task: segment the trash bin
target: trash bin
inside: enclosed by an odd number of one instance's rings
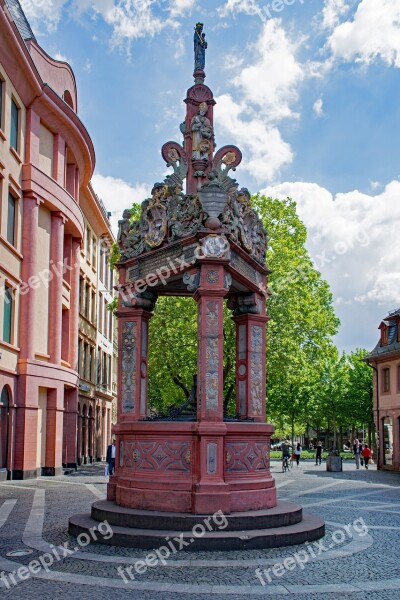
[[[342,472],[343,470],[343,460],[340,455],[339,451],[335,450],[333,452],[332,450],[326,460],[326,470],[332,472]]]

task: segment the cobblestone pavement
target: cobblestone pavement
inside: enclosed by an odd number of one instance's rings
[[[353,463],[344,463],[344,473],[326,473],[324,465],[317,467],[311,462],[305,462],[287,473],[281,473],[279,462],[272,462],[272,472],[277,482],[279,498],[302,504],[305,511],[322,517],[327,523],[323,546],[316,543],[279,549],[232,552],[176,552],[166,561],[139,573],[132,566],[138,560],[146,557],[150,552],[91,543],[83,548],[67,533],[68,517],[74,513],[89,512],[92,502],[105,496],[106,486],[102,465],[87,466],[73,475],[18,482],[0,482],[0,595],[6,599],[35,598],[41,599],[68,598],[90,599],[179,600],[207,600],[210,596],[225,600],[255,600],[261,597],[314,600],[348,598],[355,600],[400,600],[400,563],[398,559],[398,540],[400,529],[400,474],[378,471],[374,468],[356,470]],[[112,535],[105,524],[99,534]],[[35,565],[33,574],[20,566]],[[131,565],[133,580],[126,571]],[[70,549],[77,552],[72,556],[68,555]]]

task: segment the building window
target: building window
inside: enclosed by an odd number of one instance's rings
[[[5,287],[4,302],[4,306],[3,329],[3,341],[7,343],[12,344],[13,340],[12,329],[13,324],[14,302],[13,289],[7,286]]]
[[[104,305],[104,311],[103,330],[103,334],[106,338],[110,337],[108,335],[108,328],[107,309],[108,304],[105,300]]]
[[[388,327],[386,326],[384,326],[382,330],[382,338],[381,345],[383,346],[388,345]]]
[[[109,310],[109,339],[112,340],[113,336],[113,314],[112,310]]]
[[[398,365],[397,368],[397,392],[400,392],[400,365]]]
[[[80,309],[79,309],[81,314],[84,314],[84,304],[85,286],[85,282],[83,277],[81,275],[80,278],[80,286],[79,290],[80,294]]]
[[[382,371],[382,388],[384,393],[386,392],[390,392],[390,369],[385,367]]]
[[[19,113],[20,111],[18,106],[13,99],[11,102],[11,121],[10,140],[10,144],[13,149],[18,152],[19,125]]]
[[[90,262],[91,254],[91,239],[92,241],[91,233],[89,227],[87,227],[86,234],[86,259],[89,263]]]
[[[102,245],[100,245],[100,254],[99,258],[100,264],[100,270],[99,275],[101,282],[103,282],[104,272],[104,250]]]
[[[0,129],[4,129],[4,116],[3,112],[4,108],[4,97],[5,83],[1,78],[0,81]]]
[[[11,245],[15,246],[15,235],[16,213],[16,205],[17,203],[14,197],[9,192],[8,199],[7,225],[7,240]]]
[[[90,316],[90,285],[88,282],[85,287],[85,310],[84,314],[87,319],[89,320]]]
[[[108,383],[108,379],[107,364],[106,356],[104,356],[103,359],[103,382],[102,380],[103,386],[107,387]]]
[[[94,236],[92,239],[92,265],[95,270],[97,266],[97,246],[96,239]]]
[[[97,372],[97,384],[100,385],[101,385],[102,364],[102,351],[99,346],[98,349],[98,353]]]
[[[83,378],[86,379],[87,379],[88,364],[88,344],[85,342],[84,341],[83,348]]]
[[[91,314],[91,321],[94,325],[96,322],[96,294],[94,290],[92,290],[92,295]]]
[[[83,340],[79,339],[78,346],[78,373],[81,378],[82,374],[82,363],[81,365],[82,357],[82,341]]]

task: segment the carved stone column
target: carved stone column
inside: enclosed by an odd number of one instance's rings
[[[265,353],[266,335],[266,325],[268,318],[265,313],[265,300],[257,294],[247,294],[231,299],[230,308],[234,308],[234,315],[233,319],[236,325],[236,386],[237,412],[242,419],[252,418],[257,422],[265,422],[266,416],[265,410],[266,402],[266,357]]]
[[[195,488],[194,499],[194,513],[201,513],[222,510],[226,512],[230,512],[230,501],[228,487],[224,480],[224,439],[227,429],[223,419],[223,300],[228,290],[224,287],[225,279],[225,273],[224,264],[220,264],[216,261],[206,261],[201,265],[200,280],[200,285],[194,296],[198,304],[198,393],[197,397],[198,417],[199,450],[200,460],[198,477],[199,481]]]
[[[118,421],[135,421],[147,416],[148,359],[148,335],[149,321],[153,314],[141,309],[131,309],[123,314],[119,314],[118,351],[120,357],[118,377],[119,383]]]

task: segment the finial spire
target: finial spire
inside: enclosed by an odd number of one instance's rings
[[[195,27],[194,36],[194,55],[195,59],[194,74],[195,84],[204,83],[205,76],[205,55],[208,44],[205,38],[205,33],[203,33],[203,23],[198,22]]]

